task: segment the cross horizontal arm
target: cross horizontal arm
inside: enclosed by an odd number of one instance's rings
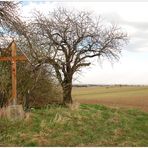
[[[22,56],[13,57],[12,59],[14,59],[18,61],[23,61],[27,60],[26,56],[22,55]]]
[[[12,57],[0,57],[0,61],[11,61],[12,59]]]
[[[0,61],[10,61],[14,60],[19,61],[24,61],[28,59],[24,56],[18,56],[16,57],[0,57]]]

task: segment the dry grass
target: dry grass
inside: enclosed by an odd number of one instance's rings
[[[6,115],[6,108],[2,107],[4,108],[0,108],[0,118],[4,118]]]
[[[80,103],[76,101],[75,101],[71,104],[67,104],[67,107],[69,107],[69,109],[74,110],[78,110],[79,109]]]

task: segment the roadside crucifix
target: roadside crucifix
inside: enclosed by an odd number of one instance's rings
[[[2,57],[1,55],[0,60],[1,61],[10,61],[12,65],[11,67],[12,71],[12,102],[13,100],[12,105],[16,105],[17,103],[17,84],[16,69],[16,62],[19,61],[24,61],[28,59],[23,55],[19,56],[17,56],[17,51],[16,53],[17,49],[16,44],[14,40],[10,43],[10,45],[5,49],[9,49],[7,50],[11,49],[11,56],[9,57]]]

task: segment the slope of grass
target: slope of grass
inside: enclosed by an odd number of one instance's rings
[[[72,110],[59,106],[49,106],[43,109],[36,109],[32,110],[30,118],[26,118],[24,121],[12,122],[2,119],[0,121],[0,146],[148,146],[148,114],[137,110],[114,109],[108,108],[104,106],[98,105],[86,105],[82,104],[78,110]]]

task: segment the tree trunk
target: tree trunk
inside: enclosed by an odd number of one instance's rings
[[[28,90],[25,95],[24,98],[24,109],[26,112],[29,108],[29,98],[30,94],[29,90]]]
[[[2,109],[3,105],[3,97],[1,93],[0,94],[0,106]]]
[[[62,87],[63,89],[63,104],[67,105],[68,104],[72,104],[73,103],[71,94],[72,92],[72,82],[70,81],[71,82],[63,83]]]
[[[0,91],[0,107],[1,109],[4,105],[5,98],[4,93],[1,93]]]

